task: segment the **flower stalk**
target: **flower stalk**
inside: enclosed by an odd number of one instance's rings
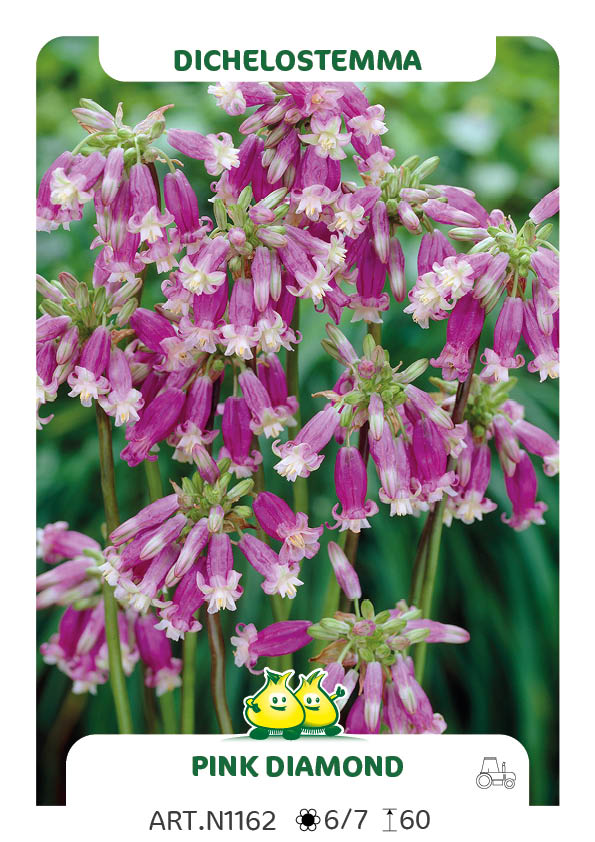
[[[420,540],[413,572],[412,589],[412,604],[418,605],[424,618],[428,619],[430,615],[439,557],[444,511],[446,500],[444,495],[441,500],[437,502],[429,513]],[[452,416],[453,425],[462,423],[466,407],[479,348],[480,337],[478,336],[470,350],[469,357],[470,368],[467,378],[458,385]],[[416,648],[414,658],[416,676],[421,685],[425,667],[427,645],[423,642]],[[457,460],[450,455],[447,465],[447,470],[452,470]],[[420,602],[415,602],[415,597]]]
[[[102,591],[105,613],[105,629],[108,651],[110,683],[114,700],[119,733],[133,733],[132,717],[123,668],[117,613],[117,605],[112,587],[103,580]],[[97,402],[96,407],[101,485],[105,511],[107,532],[111,533],[119,524],[119,515],[115,487],[115,479],[111,431],[111,421]]]

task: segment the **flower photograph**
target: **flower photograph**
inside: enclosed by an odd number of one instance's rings
[[[36,370],[37,432],[38,804],[65,803],[65,758],[73,742],[88,734],[244,734],[249,720],[257,738],[341,734],[508,734],[521,742],[529,754],[531,804],[558,803],[558,432],[559,322],[558,60],[551,46],[536,38],[499,38],[491,73],[475,82],[349,81],[279,73],[274,81],[117,82],[101,69],[96,38],[65,36],[44,46],[37,62],[37,257]],[[244,721],[243,702],[268,678],[265,716]],[[285,693],[294,707],[277,718]]]

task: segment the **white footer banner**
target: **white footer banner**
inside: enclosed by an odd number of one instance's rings
[[[529,766],[527,753],[519,742],[504,735],[374,736],[302,737],[294,741],[272,736],[262,741],[243,736],[193,735],[93,735],[76,742],[67,759],[67,807],[81,817],[86,839],[105,838],[142,840],[160,838],[164,833],[185,838],[224,835],[231,839],[264,838],[303,839],[303,834],[315,832],[320,837],[390,839],[386,834],[407,834],[405,839],[490,839],[509,835],[529,805]],[[97,811],[98,795],[105,808]]]

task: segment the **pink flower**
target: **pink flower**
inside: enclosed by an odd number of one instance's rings
[[[145,686],[155,688],[157,697],[182,685],[180,675],[182,668],[182,660],[172,657],[171,645],[165,633],[155,627],[153,616],[144,616],[136,619],[134,628],[140,656],[145,666]]]
[[[236,601],[242,596],[243,588],[238,584],[242,574],[233,569],[233,558],[231,542],[229,536],[223,532],[212,536],[209,543],[205,573],[197,572],[196,579],[198,587],[208,601],[207,611],[211,614],[224,609],[236,611]]]
[[[293,483],[298,476],[306,477],[320,466],[324,458],[319,452],[330,440],[339,424],[340,416],[336,409],[331,405],[318,413],[304,425],[294,439],[280,446],[278,439],[272,444],[272,451],[282,460],[273,467],[277,472]]]
[[[294,620],[274,623],[258,631],[254,625],[241,623],[236,626],[236,635],[231,637],[230,642],[235,647],[234,658],[237,667],[246,666],[251,673],[257,673],[262,671],[254,669],[259,657],[274,657],[292,653],[308,645],[313,640],[306,631],[311,624],[309,620]]]
[[[521,451],[521,458],[512,476],[505,474],[506,491],[512,504],[512,515],[508,517],[502,513],[502,521],[517,531],[523,531],[533,523],[540,525],[544,523],[543,515],[548,506],[542,502],[536,502],[537,486],[537,479],[535,470],[527,453]]]
[[[323,527],[312,528],[308,526],[308,516],[303,513],[294,513],[284,500],[270,492],[261,492],[255,499],[253,503],[253,511],[260,525],[266,534],[283,543],[279,556],[281,564],[298,562],[303,558],[312,558],[318,553],[320,546],[317,540],[323,532]]]
[[[296,596],[297,588],[304,583],[298,578],[300,564],[288,562],[282,562],[278,555],[269,546],[252,535],[244,534],[238,544],[248,561],[264,578],[262,585],[264,592],[270,595],[275,594],[292,599]]]
[[[338,583],[341,589],[346,596],[350,600],[360,599],[362,594],[358,576],[355,570],[339,545],[332,541],[328,545],[328,552],[330,561]]]
[[[378,505],[372,500],[366,500],[367,488],[366,468],[362,457],[357,448],[348,446],[340,448],[335,465],[335,482],[336,492],[342,507],[342,513],[338,513],[339,502],[333,508],[332,513],[341,531],[348,530],[357,533],[363,528],[370,528],[368,517],[372,516],[378,512]]]

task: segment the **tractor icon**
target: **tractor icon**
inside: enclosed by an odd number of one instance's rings
[[[481,770],[476,779],[477,786],[481,789],[487,789],[491,786],[503,786],[508,789],[514,788],[516,780],[516,776],[514,772],[510,772],[506,770],[506,763],[502,762],[501,770],[498,765],[498,761],[496,757],[484,757]]]

